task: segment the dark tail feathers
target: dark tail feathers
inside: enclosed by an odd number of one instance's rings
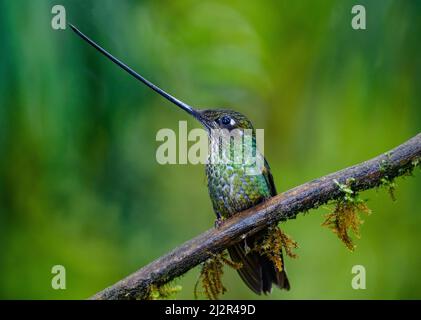
[[[290,290],[290,284],[285,271],[285,267],[280,273],[276,268],[272,261],[271,261],[265,256],[253,251],[246,253],[244,241],[240,243],[228,248],[230,256],[233,261],[242,263],[242,267],[237,271],[244,282],[251,290],[260,295],[262,293],[267,294],[271,292],[272,284],[277,285],[280,289]],[[282,253],[280,251],[281,258],[283,261]],[[249,244],[251,239],[247,238]]]

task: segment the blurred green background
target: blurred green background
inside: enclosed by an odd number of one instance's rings
[[[215,218],[207,192],[203,165],[159,165],[155,159],[157,131],[162,128],[178,129],[178,120],[188,120],[190,128],[199,127],[186,114],[134,80],[69,31],[56,31],[51,28],[51,8],[57,1],[2,1],[0,8],[0,298],[45,299],[79,299],[88,297],[212,226]],[[265,151],[280,192],[320,176],[373,157],[396,146],[421,131],[421,41],[421,1],[191,1],[63,1],[68,20],[138,71],[176,96],[195,106],[232,108],[248,115],[256,127],[265,129]],[[329,208],[325,207],[284,224],[284,228],[299,244],[299,259],[286,261],[292,287],[290,292],[275,291],[268,297],[258,297],[247,289],[235,272],[226,268],[224,283],[228,290],[224,298],[323,299],[421,298],[420,205],[421,175],[418,169],[415,178],[398,179],[397,201],[393,203],[384,189],[362,193],[374,213],[365,219],[357,249],[351,254],[328,228],[320,226]],[[364,4],[367,11],[367,29],[359,32],[351,28],[351,9],[354,4]],[[193,287],[199,271],[196,267],[177,281],[183,288],[176,298],[193,298]],[[51,289],[51,267],[58,264],[64,265],[67,272],[67,290]],[[367,274],[367,290],[353,290],[351,268],[357,264],[365,266]]]

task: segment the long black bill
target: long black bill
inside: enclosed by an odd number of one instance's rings
[[[71,24],[68,24],[75,33],[101,53],[123,69],[135,78],[140,81],[159,94],[176,105],[183,109],[196,118],[200,120],[199,113],[195,109],[183,102],[174,97],[152,83],[148,80],[143,77],[124,63],[109,53],[104,49],[84,34],[81,31]]]

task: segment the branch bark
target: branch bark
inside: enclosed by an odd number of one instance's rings
[[[96,294],[90,299],[130,299],[146,297],[151,285],[161,285],[185,273],[192,268],[209,258],[211,254],[220,252],[244,238],[257,232],[277,222],[295,218],[301,212],[305,212],[342,196],[335,180],[344,185],[349,178],[355,179],[352,185],[353,191],[361,191],[376,187],[382,184],[382,178],[392,179],[407,174],[421,162],[421,132],[419,134],[392,150],[370,160],[311,181],[280,194],[257,206],[237,214],[228,220],[218,229],[211,229],[190,240],[149,264],[111,286]]]

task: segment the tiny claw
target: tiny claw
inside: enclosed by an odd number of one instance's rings
[[[214,226],[217,230],[218,229],[222,226],[224,221],[223,222],[223,218],[219,217],[216,220],[215,218]]]
[[[247,241],[247,240],[245,237],[244,242],[244,249],[246,254],[248,254],[251,250],[252,249],[248,246]]]

